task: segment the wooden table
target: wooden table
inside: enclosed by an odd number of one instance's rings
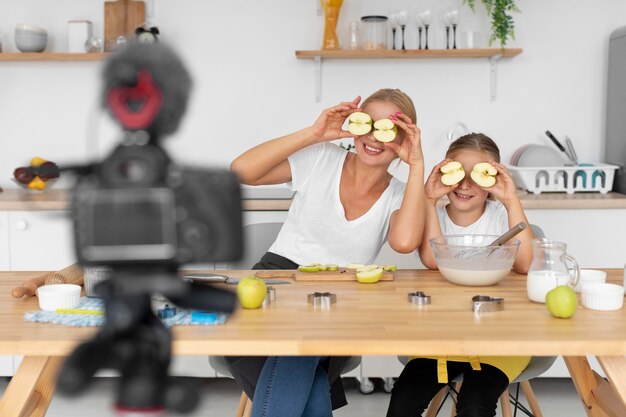
[[[174,328],[174,353],[180,355],[527,355],[544,356],[563,355],[586,410],[589,416],[625,416],[626,398],[626,309],[612,312],[591,311],[580,306],[574,318],[568,320],[553,318],[543,305],[530,302],[526,295],[525,276],[512,273],[506,280],[493,287],[467,287],[453,285],[444,280],[437,271],[407,270],[397,272],[395,281],[366,284],[347,282],[322,283],[312,282],[276,286],[276,303],[265,309],[240,310],[222,326],[178,326]],[[36,298],[18,301],[10,298],[10,289],[38,273],[0,273],[0,355],[26,355],[0,402],[0,417],[44,416],[54,389],[54,380],[62,360],[80,341],[95,333],[96,328],[72,328],[58,325],[24,322],[23,313],[38,309]],[[471,310],[471,297],[478,294],[505,297],[505,310],[476,316]],[[315,291],[329,291],[337,294],[337,303],[328,310],[317,310],[307,303],[306,295]],[[407,294],[417,289],[432,296],[432,305],[419,307],[408,303]],[[585,355],[597,356],[610,382],[604,381],[589,368]],[[623,270],[607,270],[610,281],[622,284]],[[229,276],[241,277],[246,271],[226,271]]]

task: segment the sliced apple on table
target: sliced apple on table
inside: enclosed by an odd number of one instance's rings
[[[487,162],[475,164],[470,175],[473,181],[483,188],[487,188],[492,187],[496,182],[497,169],[494,166]]]
[[[319,264],[311,264],[307,265],[302,265],[298,266],[298,271],[303,272],[318,272],[321,270]]]
[[[361,268],[365,266],[364,264],[360,264],[354,263],[355,264],[350,264],[345,268],[350,269],[357,269]]]
[[[441,182],[447,186],[451,186],[458,183],[463,180],[465,176],[465,172],[463,168],[462,164],[456,161],[450,161],[440,168],[440,170],[443,175],[441,177]]]
[[[390,265],[383,266],[383,270],[389,272],[393,272],[397,270],[397,266],[392,264]]]
[[[352,134],[357,136],[361,136],[366,134],[370,132],[372,128],[372,120],[370,116],[366,113],[360,112],[353,112],[348,118],[349,123],[348,126],[348,131]]]
[[[379,281],[383,277],[384,271],[382,267],[374,265],[371,265],[357,270],[356,277],[358,282],[363,283],[375,283]],[[369,268],[373,266],[375,268]]]
[[[397,134],[397,128],[395,124],[389,119],[386,118],[377,120],[374,124],[374,131],[373,135],[375,139],[381,142],[391,142],[396,138]]]
[[[327,271],[337,271],[339,268],[337,264],[327,264],[323,266],[325,267]]]

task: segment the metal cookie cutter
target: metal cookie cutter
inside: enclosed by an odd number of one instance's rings
[[[275,302],[276,298],[276,291],[274,287],[268,286],[267,289],[267,293],[265,298],[262,304],[263,307],[266,307]]]
[[[307,299],[309,304],[313,304],[314,307],[325,308],[329,308],[331,305],[336,303],[337,298],[335,294],[328,292],[315,292],[307,295]]]
[[[412,303],[412,304],[421,305],[426,305],[431,304],[431,296],[429,295],[424,294],[426,293],[419,291],[414,292],[408,293],[408,301]]]
[[[483,295],[477,295],[472,298],[473,310],[476,313],[499,311],[504,310],[504,299],[499,297],[494,297]]]

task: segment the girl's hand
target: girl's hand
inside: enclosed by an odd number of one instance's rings
[[[510,202],[518,200],[519,198],[517,194],[515,184],[507,169],[504,165],[491,160],[489,163],[495,167],[498,172],[496,179],[496,183],[493,187],[487,188],[482,188],[484,189],[492,194],[506,206]]]
[[[396,126],[398,126],[404,135],[402,142],[398,143],[394,141],[385,143],[384,146],[394,151],[399,157],[403,161],[409,165],[423,164],[423,155],[421,145],[421,131],[412,121],[410,117],[402,113],[398,112],[394,115],[390,115],[390,118]]]
[[[321,142],[327,141],[354,136],[346,130],[343,130],[342,127],[346,119],[351,113],[362,110],[358,107],[361,97],[357,96],[353,102],[343,102],[335,106],[325,109],[311,127],[310,129],[317,140]]]
[[[446,164],[452,161],[452,159],[445,159],[434,167],[426,182],[425,187],[425,195],[428,200],[436,201],[451,192],[459,186],[459,183],[455,184],[451,186],[447,186],[441,182],[442,172],[441,174],[440,168]]]

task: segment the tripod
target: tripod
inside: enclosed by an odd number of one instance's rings
[[[161,416],[168,409],[183,413],[192,411],[200,401],[197,388],[170,378],[168,372],[171,356],[172,334],[151,311],[151,298],[152,294],[161,294],[182,308],[230,313],[235,309],[236,295],[231,292],[202,284],[187,283],[176,276],[177,267],[135,267],[114,268],[110,279],[100,283],[95,287],[96,294],[104,300],[106,321],[101,330],[90,340],[79,345],[66,360],[60,372],[57,383],[60,392],[70,395],[76,395],[85,390],[96,372],[103,368],[119,370],[121,376],[116,395],[115,408],[119,416]]]

